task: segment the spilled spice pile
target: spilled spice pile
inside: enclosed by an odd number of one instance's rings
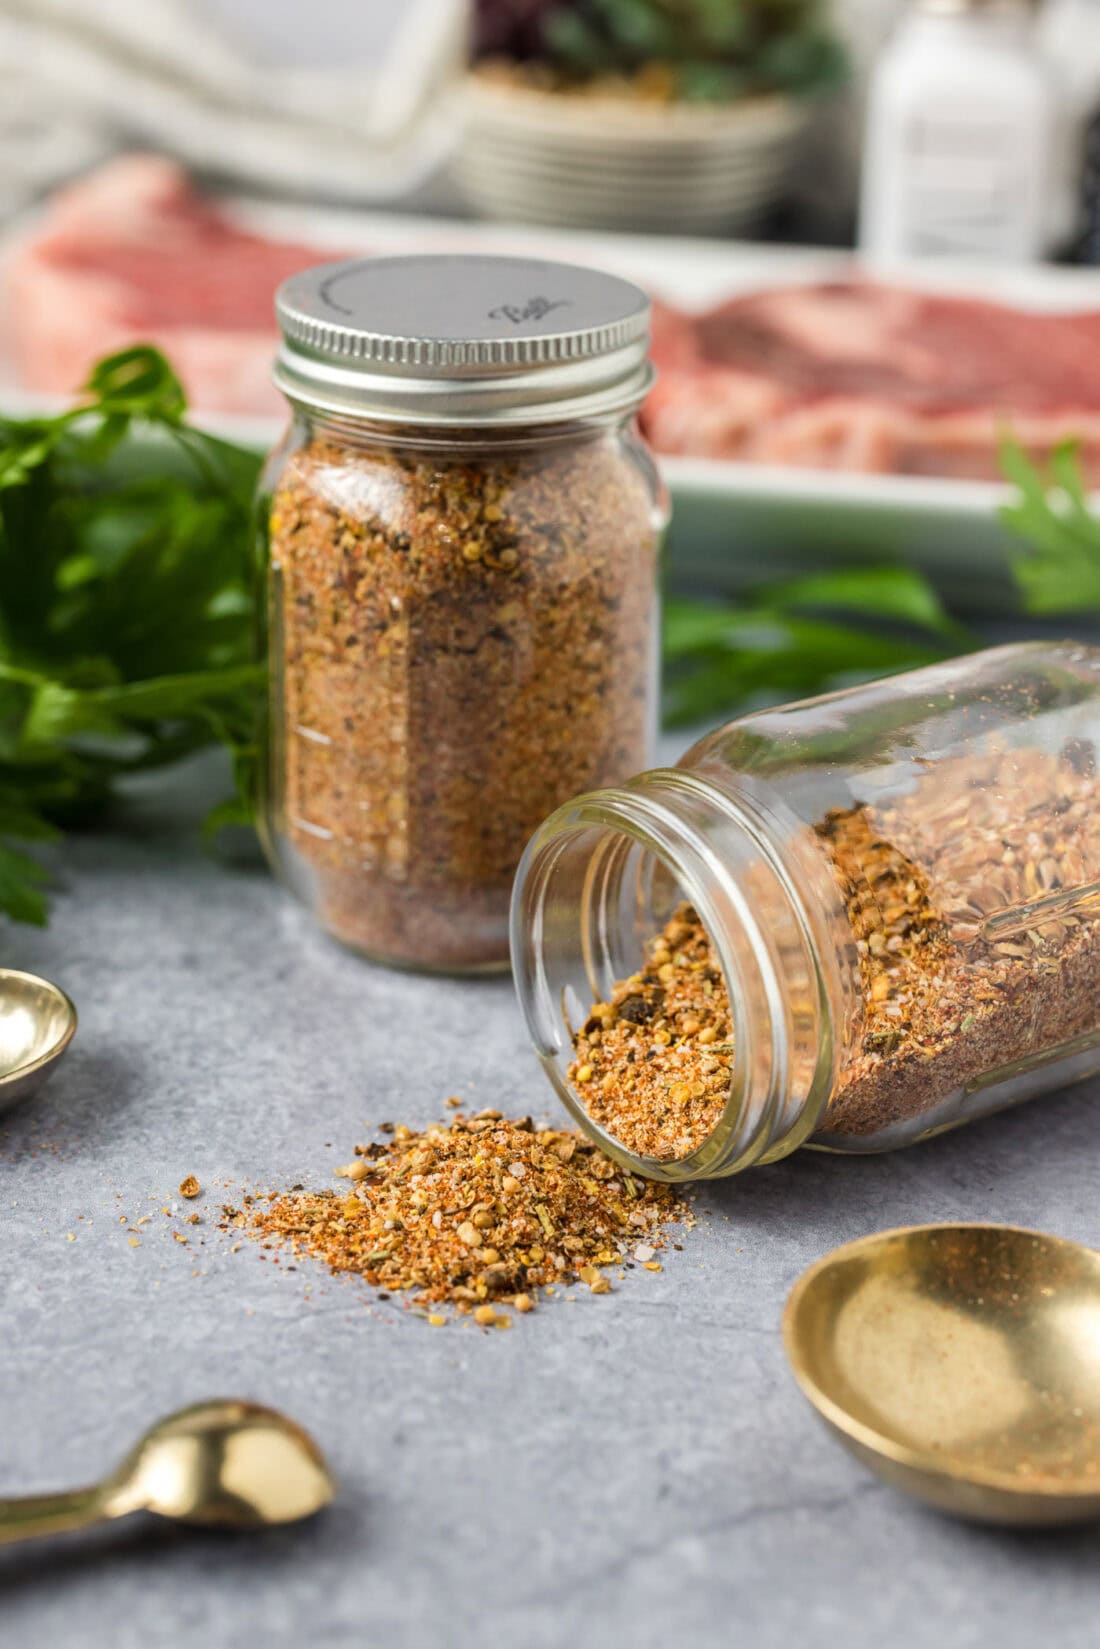
[[[661,933],[649,942],[643,969],[615,986],[609,1002],[596,1003],[574,1042],[575,1056],[568,1075],[593,1120],[635,1153],[666,1161],[686,1156],[709,1136],[719,1119],[728,1093],[733,1046],[730,1007],[724,978],[704,928],[693,908],[681,903]]]
[[[283,1244],[328,1266],[333,1273],[355,1273],[386,1294],[401,1293],[436,1326],[448,1320],[435,1306],[453,1307],[485,1326],[509,1327],[508,1306],[522,1314],[534,1308],[538,1288],[550,1291],[578,1279],[597,1295],[611,1291],[604,1269],[632,1259],[649,1270],[662,1269],[656,1253],[666,1244],[668,1224],[693,1225],[688,1208],[665,1187],[627,1175],[581,1135],[571,1131],[536,1130],[529,1118],[509,1120],[493,1109],[419,1131],[397,1125],[389,1142],[356,1147],[356,1159],[337,1172],[350,1183],[348,1191],[303,1191],[246,1198],[244,1208],[225,1208],[222,1228],[243,1230],[266,1245]]]
[[[968,1085],[1091,1035],[1100,1025],[1100,928],[1093,903],[1076,904],[1072,891],[1100,880],[1100,781],[1068,753],[1015,750],[941,761],[908,793],[882,809],[863,805],[830,811],[814,828],[829,859],[852,933],[863,1002],[860,1030],[844,1056],[821,1131],[827,1136],[869,1137],[962,1100]],[[734,1053],[728,991],[709,940],[693,910],[684,904],[649,948],[643,971],[616,985],[609,1002],[596,1004],[575,1037],[570,1079],[591,1118],[635,1153],[670,1161],[702,1145],[721,1115]]]
[[[578,792],[622,780],[645,765],[655,691],[657,528],[650,483],[630,443],[603,436],[508,448],[484,457],[318,436],[290,455],[275,488],[270,517],[271,571],[279,618],[272,676],[274,741],[271,797],[276,851],[288,880],[304,888],[326,927],[344,942],[386,958],[462,968],[505,961],[512,878],[529,835],[556,806]]]

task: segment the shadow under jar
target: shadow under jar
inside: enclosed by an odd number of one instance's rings
[[[275,375],[295,409],[290,434],[269,462],[263,485],[270,683],[263,757],[262,835],[277,871],[332,936],[379,960],[428,969],[474,971],[507,966],[509,889],[525,843],[539,820],[576,789],[624,780],[650,752],[656,716],[659,545],[667,514],[654,466],[635,428],[635,411],[650,382],[647,300],[628,283],[572,266],[485,257],[426,257],[325,266],[288,281],[277,298],[284,340]]]
[[[513,910],[513,960],[521,999],[538,1052],[569,1109],[610,1154],[648,1176],[673,1180],[723,1175],[786,1155],[802,1143],[853,1153],[904,1145],[1098,1071],[1100,1059],[1100,650],[1067,643],[1012,646],[732,722],[700,741],[679,764],[567,803],[535,835],[518,873]]]

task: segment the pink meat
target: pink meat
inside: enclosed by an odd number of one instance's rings
[[[1100,312],[1041,316],[978,300],[933,296],[861,279],[752,292],[695,319],[659,302],[654,309],[653,354],[661,375],[642,415],[651,440],[661,452],[835,470],[996,478],[998,442],[1007,429],[1040,459],[1067,434],[1079,437],[1089,483],[1100,486]],[[40,227],[9,254],[2,277],[7,351],[26,387],[67,395],[80,387],[96,357],[136,341],[154,341],[171,357],[196,408],[262,414],[282,408],[268,377],[274,341],[272,294],[283,277],[318,260],[318,249],[246,234],[192,190],[184,173],[169,160],[134,155],[111,163],[55,196]]]
[[[1077,436],[1089,484],[1100,484],[1100,312],[1044,316],[982,301],[921,294],[862,280],[753,293],[725,304],[696,320],[697,359],[672,358],[647,405],[644,418],[650,437],[661,451],[748,461],[844,470],[997,478],[997,445],[1009,430],[1033,456],[1043,458],[1065,436]]]
[[[657,299],[652,299],[650,354],[659,371],[690,368],[700,360],[698,330],[692,317]]]
[[[50,205],[41,228],[11,252],[3,271],[5,344],[24,386],[37,391],[69,395],[83,383],[98,356],[137,341],[157,343],[170,357],[194,405],[205,410],[252,414],[278,411],[283,403],[269,381],[274,340],[273,292],[283,278],[322,257],[315,247],[269,241],[236,228],[192,190],[183,172],[169,160],[132,155],[113,162],[60,192]]]

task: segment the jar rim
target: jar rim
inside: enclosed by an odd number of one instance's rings
[[[528,845],[514,885],[511,921],[513,975],[529,1030],[541,1063],[572,1118],[612,1158],[646,1178],[677,1182],[722,1176],[791,1150],[816,1128],[831,1089],[832,1023],[824,977],[811,946],[825,1022],[818,1079],[792,1125],[788,1104],[787,1044],[783,1029],[783,982],[757,919],[734,871],[695,836],[678,808],[666,806],[670,794],[704,794],[731,818],[756,848],[763,845],[749,815],[704,781],[679,769],[654,769],[620,789],[605,789],[576,799],[553,813]],[[563,1070],[561,1029],[570,1030],[565,1002],[555,1003],[542,942],[542,912],[563,843],[595,831],[628,839],[671,874],[697,912],[715,950],[726,983],[734,1025],[734,1053],[726,1102],[714,1128],[694,1150],[673,1160],[644,1156],[625,1145],[592,1119]],[[578,912],[578,942],[586,945],[585,972],[595,1000],[604,983],[590,953],[589,912]],[[784,890],[801,926],[806,928],[796,892],[784,874]],[[768,1005],[764,1014],[749,1013],[748,1001]],[[758,1074],[761,1063],[770,1071],[770,1081],[761,1085]],[[719,912],[736,911],[735,925]]]
[[[510,426],[506,429],[465,425],[450,427],[419,424],[407,426],[395,419],[377,419],[328,413],[296,402],[295,411],[309,430],[370,450],[379,445],[394,449],[434,452],[440,450],[466,454],[484,454],[489,447],[494,453],[565,444],[571,441],[594,441],[609,432],[619,431],[628,420],[622,417],[589,418],[536,425],[529,429],[524,425]]]

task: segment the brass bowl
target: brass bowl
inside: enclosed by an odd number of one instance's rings
[[[54,984],[31,974],[11,969],[0,969],[0,1111],[37,1092],[67,1049],[75,1033],[77,1022],[76,1009],[67,995]]]
[[[938,1509],[993,1523],[1031,1525],[1064,1523],[1100,1517],[1100,1254],[1065,1239],[1019,1228],[978,1224],[916,1226],[872,1235],[840,1248],[811,1267],[797,1283],[788,1301],[783,1328],[786,1351],[801,1390],[848,1450],[886,1481]]]

